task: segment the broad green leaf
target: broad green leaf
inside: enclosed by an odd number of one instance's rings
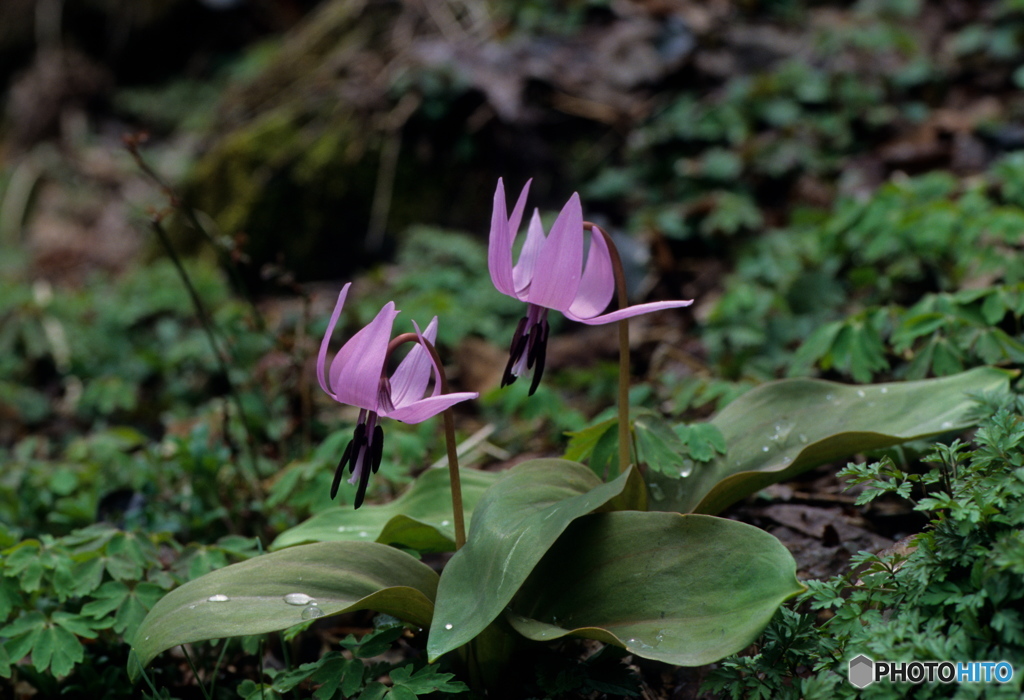
[[[17,581],[2,575],[3,571],[0,568],[0,620],[6,620],[9,616],[12,609],[21,606],[22,595],[20,587]]]
[[[152,546],[135,533],[116,533],[106,545],[106,569],[115,580],[138,580],[147,566],[149,559],[144,551]]]
[[[102,621],[92,620],[77,614],[61,611],[55,611],[52,615],[51,619],[54,624],[59,626],[71,633],[75,635],[91,639],[97,636],[96,629],[103,629],[110,626],[109,621]]]
[[[486,492],[475,511],[466,545],[453,556],[444,570],[438,590],[435,615],[426,650],[431,661],[473,639],[497,617],[515,594],[532,569],[574,519],[609,505],[616,508],[643,508],[642,481],[635,469],[630,469],[611,482],[603,483],[584,465],[564,460],[543,459],[524,462],[510,470]]]
[[[74,582],[71,593],[76,596],[83,596],[93,592],[101,585],[105,568],[105,559],[98,554],[90,553],[81,561],[76,562],[71,571],[71,575]]]
[[[6,551],[4,561],[6,576],[18,576],[21,581],[21,588],[27,592],[33,592],[39,590],[46,562],[49,558],[39,541],[34,539],[24,541]]]
[[[687,446],[693,459],[700,462],[708,462],[718,454],[726,454],[726,446],[724,437],[719,429],[711,423],[696,423],[689,425],[682,425],[676,426],[675,431]]]
[[[136,631],[148,612],[167,592],[155,584],[143,582],[131,587],[119,581],[108,581],[91,596],[93,599],[82,607],[81,614],[100,619],[106,618],[110,624],[110,613],[116,611],[112,621],[112,626],[115,632],[122,633],[127,644],[133,643]]]
[[[710,422],[721,430],[727,446],[726,456],[706,465],[698,465],[688,478],[671,479],[659,474],[650,475],[653,509],[713,514],[770,484],[783,481],[813,467],[854,453],[886,447],[915,439],[963,429],[974,424],[972,395],[1005,390],[1013,372],[983,366],[958,375],[935,379],[857,386],[810,379],[787,379],[759,386],[731,403]]]
[[[0,638],[7,638],[3,645],[6,649],[11,662],[18,662],[30,652],[44,629],[48,623],[46,618],[40,611],[31,611],[19,617],[12,622],[0,628]]]
[[[324,541],[375,541],[384,544],[397,544],[425,552],[454,551],[454,532],[449,474],[447,469],[430,469],[420,476],[407,491],[393,501],[380,505],[368,505],[356,510],[348,508],[337,508],[319,513],[303,523],[280,534],[271,545],[271,549],[279,549],[301,543]],[[460,469],[460,478],[467,519],[486,489],[500,477],[499,473],[468,469]]]
[[[595,639],[625,648],[634,654],[676,665],[696,666],[710,663],[737,652],[753,642],[782,603],[805,589],[796,578],[796,565],[790,553],[775,537],[751,525],[711,516],[629,511],[598,514],[578,519],[564,533],[526,580],[505,618],[518,632],[531,639],[543,641],[571,635]]]
[[[0,678],[10,678],[11,675],[10,658],[6,649],[3,645],[0,645]]]
[[[384,612],[422,627],[430,625],[438,577],[434,571],[411,556],[391,547],[370,542],[329,542],[299,546],[261,556],[214,571],[171,592],[155,604],[136,633],[133,654],[139,662],[129,661],[129,673],[133,677],[159,653],[176,645],[203,640],[263,633],[287,628],[311,618],[362,609]]]
[[[464,683],[451,680],[456,676],[451,673],[439,673],[437,664],[429,665],[414,672],[412,664],[399,668],[393,669],[389,674],[394,686],[393,691],[400,688],[410,692],[413,697],[429,694],[434,692],[457,693],[468,692],[468,688]]]
[[[689,455],[689,450],[679,436],[659,415],[642,414],[633,421],[633,428],[638,460],[645,465],[650,473],[654,471],[674,475],[679,473],[684,461]]]
[[[65,676],[73,669],[75,665],[84,659],[84,648],[76,636],[72,633],[60,626],[53,625],[43,628],[32,648],[32,662],[36,670],[42,672],[48,669],[56,678]]]
[[[578,431],[568,432],[567,434],[570,439],[563,457],[568,460],[582,462],[592,453],[601,437],[608,431],[614,431],[617,421],[614,417],[600,422]]]
[[[618,421],[616,420],[611,429],[605,431],[596,442],[587,462],[592,471],[604,480],[618,464],[619,457],[618,452]]]
[[[237,689],[238,696],[244,700],[279,700],[282,696],[272,689],[274,688],[265,684],[258,684],[249,679],[241,681]]]
[[[368,684],[361,694],[359,695],[358,700],[383,700],[390,691],[389,687],[378,681],[375,681]]]

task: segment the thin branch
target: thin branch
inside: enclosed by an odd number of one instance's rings
[[[256,456],[255,439],[246,413],[240,397],[230,377],[228,363],[217,341],[212,321],[180,258],[171,243],[166,231],[161,223],[159,216],[154,216],[151,220],[151,226],[170,258],[187,290],[194,308],[210,344],[212,351],[225,380],[228,393],[235,405],[247,437],[246,444],[252,471],[242,470],[242,475],[248,482],[254,494],[258,496],[262,495],[262,488],[257,477],[258,471]]]

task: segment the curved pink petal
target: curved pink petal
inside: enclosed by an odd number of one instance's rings
[[[615,290],[614,272],[607,242],[603,234],[596,231],[591,231],[591,242],[586,264],[576,296],[568,310],[574,317],[593,318],[606,309],[611,300]]]
[[[540,217],[539,212],[535,209],[530,221],[526,239],[518,261],[513,270],[513,278],[517,296],[521,300],[525,300],[528,295],[528,290],[533,277],[537,258],[544,245],[546,239]]]
[[[408,423],[419,423],[438,414],[456,403],[477,398],[480,395],[476,392],[458,392],[428,397],[403,406],[397,407],[392,411],[380,414],[390,418]]]
[[[512,250],[514,239],[518,229],[530,184],[530,181],[524,186],[510,220],[508,216],[503,181],[500,177],[494,196],[488,251],[488,265],[492,280],[496,288],[504,294],[515,297],[515,289],[513,281]]]
[[[654,302],[631,306],[624,309],[620,309],[603,315],[592,317],[579,317],[568,311],[563,312],[566,317],[572,320],[590,325],[606,324],[643,314],[665,309],[686,307],[692,304],[694,300],[679,300],[675,301]]]
[[[329,383],[337,401],[372,411],[378,411],[378,388],[394,320],[398,313],[393,302],[387,302],[372,322],[355,334],[338,352],[331,364],[329,374]]]
[[[569,310],[579,287],[583,265],[583,229],[582,208],[578,194],[574,193],[557,218],[540,252],[527,296],[530,303],[561,311]]]
[[[436,375],[434,395],[440,392],[437,372],[430,354],[421,344],[417,343],[410,350],[406,356],[400,363],[390,378],[392,393],[392,402],[394,406],[399,407],[423,398],[432,374]],[[436,337],[437,329],[437,317],[433,318],[424,333],[420,334],[417,325],[413,322],[418,334],[433,344]]]
[[[318,380],[323,391],[334,398],[334,393],[328,388],[324,373],[327,353],[330,341],[339,318],[350,287],[352,283],[348,283],[342,288],[332,314],[318,353],[316,368],[316,372]]]
[[[493,284],[501,292],[507,295],[514,296],[514,286],[512,280],[512,237],[509,231],[503,181],[500,177],[494,196],[488,251],[488,265]]]

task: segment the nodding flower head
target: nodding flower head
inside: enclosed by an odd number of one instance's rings
[[[510,384],[529,369],[534,371],[530,394],[536,390],[543,370],[548,336],[547,310],[557,310],[571,320],[592,325],[608,323],[663,309],[684,307],[692,304],[692,300],[665,301],[636,305],[602,314],[615,293],[615,277],[612,256],[605,236],[592,231],[589,251],[584,261],[584,242],[585,228],[579,195],[574,193],[558,215],[549,233],[545,234],[538,211],[533,212],[518,261],[513,266],[513,248],[523,216],[530,182],[523,188],[510,216],[507,210],[503,181],[499,179],[494,198],[488,250],[489,271],[495,287],[502,293],[527,303],[527,314],[518,326],[510,348],[510,356],[501,385]]]
[[[478,397],[477,392],[441,393],[441,368],[437,366],[429,349],[436,339],[437,321],[436,316],[422,333],[413,321],[417,342],[391,375],[387,375],[387,359],[394,348],[391,339],[393,323],[399,312],[393,302],[388,302],[371,322],[346,342],[327,367],[328,348],[351,284],[346,284],[341,291],[319,351],[316,369],[320,386],[333,400],[361,408],[353,436],[338,465],[331,491],[332,499],[336,496],[345,467],[352,473],[348,483],[358,484],[355,500],[356,509],[362,504],[370,475],[379,469],[383,452],[383,431],[379,419],[388,418],[410,423],[420,423],[457,403]],[[433,378],[433,390],[426,394]]]

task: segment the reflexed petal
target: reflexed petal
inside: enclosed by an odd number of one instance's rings
[[[538,257],[538,261],[527,296],[530,303],[561,311],[567,310],[575,298],[582,274],[583,262],[583,224],[581,203],[578,194],[574,193],[557,218]]]
[[[596,231],[591,231],[591,242],[586,265],[576,296],[567,312],[575,317],[591,318],[596,316],[606,309],[611,300],[615,290],[614,272],[607,242],[602,234]]]
[[[329,381],[337,401],[373,411],[377,411],[379,383],[394,320],[398,313],[393,302],[387,302],[372,322],[355,334],[338,352],[330,366]]]
[[[522,300],[529,296],[527,291],[533,276],[537,257],[544,245],[546,239],[540,217],[539,212],[535,209],[529,225],[527,237],[517,263],[513,270],[513,279],[518,297]]]
[[[340,293],[331,317],[319,350],[316,367],[316,372],[318,380],[323,391],[334,398],[334,394],[327,385],[324,373],[327,353],[330,341],[339,318],[350,287],[352,283],[347,283],[342,289]]]
[[[399,407],[403,405],[422,398],[433,374],[435,379],[434,396],[440,391],[440,384],[431,354],[418,342],[410,350],[406,356],[400,363],[391,378],[392,394],[392,401],[395,407]],[[433,343],[436,337],[437,327],[437,317],[434,317],[421,337]],[[419,336],[418,326],[413,322],[414,326]]]
[[[568,311],[564,312],[565,316],[571,320],[591,325],[607,324],[631,317],[665,309],[686,307],[692,304],[694,300],[680,300],[678,301],[652,302],[628,307],[599,316],[587,318],[578,317]]]
[[[517,236],[525,206],[532,179],[531,177],[525,184],[509,219],[508,225],[510,233],[510,249]]]
[[[480,395],[476,392],[460,392],[428,397],[397,408],[386,417],[408,423],[418,423],[436,415],[453,405],[460,402],[477,398]]]

